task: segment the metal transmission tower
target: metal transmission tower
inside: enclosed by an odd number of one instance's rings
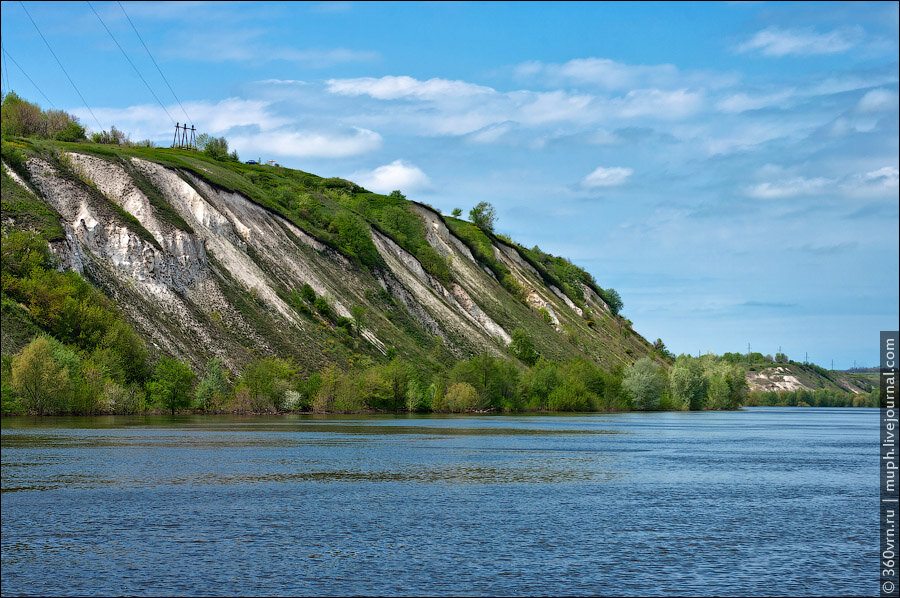
[[[195,132],[196,130],[193,124],[189,129],[186,123],[183,125],[177,122],[176,124],[172,147],[182,149],[195,149]]]

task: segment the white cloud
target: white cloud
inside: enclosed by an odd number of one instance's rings
[[[377,52],[356,50],[344,48],[297,48],[290,46],[272,45],[266,41],[269,34],[264,28],[241,28],[237,29],[229,27],[221,30],[198,31],[192,30],[180,34],[174,43],[166,47],[163,55],[202,62],[244,62],[259,64],[274,61],[283,61],[296,63],[311,68],[326,68],[341,64],[349,63],[372,62],[380,56]]]
[[[517,75],[526,76],[540,75],[554,82],[562,80],[580,83],[590,83],[609,90],[623,90],[646,86],[648,81],[671,80],[678,76],[678,70],[674,65],[668,64],[650,66],[625,64],[609,59],[591,57],[571,60],[562,64],[531,62],[523,63],[516,68]]]
[[[846,177],[841,183],[841,190],[847,197],[853,197],[871,199],[881,198],[896,201],[898,190],[900,186],[900,169],[896,166],[884,166],[876,169]]]
[[[282,126],[290,122],[289,118],[272,114],[269,109],[269,102],[261,100],[249,100],[232,97],[215,103],[207,102],[185,102],[184,107],[199,132],[221,135],[234,127],[255,127],[262,131],[271,130]],[[101,122],[102,128],[107,129],[113,125],[130,135],[133,140],[148,138],[155,139],[165,135],[172,135],[174,127],[169,115],[183,123],[185,119],[180,106],[170,105],[166,107],[167,112],[157,105],[136,105],[125,108],[93,108],[93,112]],[[83,108],[70,110],[88,127],[93,129],[96,124],[90,112]]]
[[[349,178],[357,182],[366,188],[381,193],[389,193],[394,190],[400,190],[406,193],[425,190],[431,188],[431,182],[428,176],[418,167],[403,160],[398,159],[391,163],[377,167],[373,170],[353,173]]]
[[[839,94],[844,92],[865,89],[883,85],[896,85],[898,80],[896,73],[888,71],[881,73],[846,73],[836,76],[826,77],[819,83],[809,89],[807,95],[811,96]]]
[[[352,131],[342,132],[274,130],[262,133],[246,135],[236,135],[229,138],[231,145],[241,153],[266,153],[284,156],[303,157],[339,158],[367,153],[379,149],[382,144],[382,137],[377,132],[361,128],[356,128]]]
[[[898,102],[898,95],[894,90],[874,89],[867,92],[861,99],[857,105],[857,111],[865,113],[887,111],[896,111]]]
[[[622,142],[622,139],[615,133],[603,128],[598,128],[587,135],[586,140],[590,143],[598,145],[614,145]]]
[[[702,93],[689,91],[685,89],[670,91],[664,91],[657,89],[643,89],[629,92],[622,101],[616,101],[620,106],[620,115],[627,118],[644,117],[650,117],[663,120],[675,120],[687,117],[699,111],[703,106],[704,101]]]
[[[723,98],[716,103],[716,108],[722,112],[731,113],[738,113],[776,106],[780,106],[793,97],[796,92],[792,89],[761,95],[749,95],[745,93],[738,93],[729,95]]]
[[[367,95],[377,99],[386,100],[405,98],[413,98],[423,100],[441,100],[449,98],[467,97],[475,95],[492,94],[497,93],[491,88],[469,83],[463,81],[434,78],[425,81],[421,81],[408,76],[385,76],[380,78],[366,77],[346,79],[331,79],[326,82],[329,92],[337,94],[350,96]]]
[[[527,94],[520,94],[520,98],[524,100],[518,111],[517,120],[532,125],[561,121],[576,122],[591,118],[591,113],[589,109],[594,99],[592,96],[580,94],[575,95],[562,91]]]
[[[325,68],[346,63],[373,62],[380,56],[377,52],[352,50],[345,48],[317,49],[298,49],[285,47],[283,48],[274,48],[270,50],[262,49],[262,60],[280,60],[298,63],[308,67]]]
[[[868,182],[880,184],[886,187],[897,187],[900,182],[900,171],[899,167],[889,166],[868,172],[863,175],[863,179]]]
[[[833,185],[834,181],[826,178],[806,178],[801,176],[775,182],[764,182],[751,187],[747,190],[747,194],[752,197],[762,199],[781,199],[802,196],[807,196],[820,193]]]
[[[837,29],[826,33],[818,33],[810,29],[784,29],[772,26],[758,32],[749,40],[738,46],[737,51],[741,52],[760,51],[763,55],[779,57],[789,55],[799,55],[803,56],[838,53],[848,50],[857,44],[862,38],[864,34],[860,26]]]
[[[298,128],[296,121],[291,115],[274,114],[270,102],[259,100],[248,100],[237,98],[228,98],[215,104],[204,102],[186,102],[185,108],[196,124],[198,132],[226,136],[231,147],[242,154],[272,154],[281,156],[339,158],[367,153],[379,149],[382,144],[382,136],[376,132],[365,128]],[[113,124],[135,139],[150,138],[162,143],[172,138],[171,124],[161,128],[159,123],[168,123],[169,119],[160,107],[144,105],[120,109],[94,108],[105,128]],[[181,115],[180,108],[169,106],[168,111],[174,116]],[[76,110],[75,114],[81,118],[90,117],[89,113],[82,114]]]
[[[735,75],[701,71],[682,71],[672,64],[645,65],[626,64],[605,58],[590,57],[574,59],[561,64],[532,61],[519,64],[515,68],[515,73],[522,78],[540,77],[550,84],[590,84],[609,91],[620,91],[644,88],[700,87],[715,88],[730,85],[735,82]]]
[[[210,105],[206,103],[186,103],[185,108],[193,117],[197,123],[198,128],[202,126],[208,133],[223,133],[232,127],[249,126],[257,125],[261,130],[275,129],[290,122],[290,118],[273,115],[269,109],[269,102],[260,100],[246,100],[238,98],[227,98],[214,105]]]
[[[618,167],[599,167],[583,178],[580,185],[585,188],[594,188],[618,186],[624,184],[633,173],[632,168]]]
[[[515,127],[514,123],[508,122],[502,122],[485,127],[469,135],[468,139],[471,143],[480,144],[489,144],[498,143],[508,135]]]
[[[401,130],[405,133],[432,136],[449,136],[472,135],[471,141],[475,143],[509,143],[514,140],[507,134],[512,130],[519,130],[515,143],[534,144],[534,139],[526,140],[526,136],[537,134],[545,139],[548,132],[535,130],[550,125],[568,128],[566,134],[574,134],[579,128],[609,125],[621,126],[623,119],[649,119],[655,121],[670,121],[688,118],[700,112],[706,103],[704,92],[684,88],[671,90],[655,89],[637,89],[617,98],[560,89],[550,91],[516,90],[505,92],[463,81],[442,79],[419,80],[408,76],[386,76],[378,78],[331,79],[325,82],[327,92],[340,96],[360,98],[354,123],[378,130]],[[377,102],[403,100],[401,104],[382,106]]]

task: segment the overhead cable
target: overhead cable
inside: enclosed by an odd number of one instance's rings
[[[51,107],[55,109],[55,105],[30,77],[21,65],[2,47],[2,53],[4,57],[4,61],[8,57],[19,69],[23,74],[32,84],[48,103]],[[9,87],[9,75],[7,69],[7,83]],[[11,89],[6,90],[11,92]]]
[[[134,31],[151,60],[172,94],[190,124],[195,125],[193,123],[173,88],[159,66],[128,14],[125,10],[121,3],[117,1],[117,3]]]
[[[118,42],[108,27],[94,8],[90,1],[87,1],[87,3],[111,38],[119,49],[127,61],[131,66],[153,96],[171,120],[175,120],[158,97],[122,47]]]
[[[55,53],[47,40],[21,0],[19,3],[20,4],[50,52],[87,109],[96,122],[100,130],[103,128],[99,120],[93,112],[84,97],[81,93]]]
[[[11,86],[9,76],[8,65],[6,61],[6,53],[5,48],[2,47],[2,43],[0,43],[0,53],[2,53],[3,61],[3,71],[6,75],[6,88],[7,92],[11,91]],[[0,78],[0,85],[2,85],[2,78]]]

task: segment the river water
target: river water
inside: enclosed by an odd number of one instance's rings
[[[735,412],[444,417],[314,416],[250,417],[220,416],[49,418],[2,418],[2,594],[427,595],[432,594],[573,595],[878,595],[878,409],[753,408]]]

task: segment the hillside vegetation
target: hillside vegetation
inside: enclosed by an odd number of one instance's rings
[[[47,113],[10,95],[4,101],[2,197],[3,253],[3,408],[5,412],[87,412],[186,407],[258,411],[301,408],[340,411],[366,409],[412,410],[630,409],[634,401],[621,384],[631,364],[650,356],[659,367],[667,361],[620,316],[621,299],[576,265],[535,248],[528,249],[468,221],[443,215],[398,193],[375,194],[349,181],[279,167],[245,164],[219,139],[211,153],[128,143],[117,130],[87,138],[75,119],[63,113],[64,126],[46,127]],[[547,395],[538,396],[529,380],[540,371]]]

